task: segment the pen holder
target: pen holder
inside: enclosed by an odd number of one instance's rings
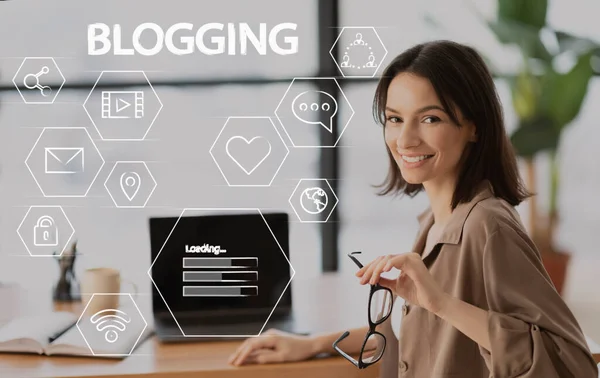
[[[74,268],[75,259],[77,255],[77,243],[76,241],[71,244],[70,248],[61,255],[60,256],[55,253],[55,259],[57,260],[59,267],[59,277],[57,282],[53,286],[53,300],[56,301],[69,302],[78,301],[81,299],[79,282],[76,278]]]

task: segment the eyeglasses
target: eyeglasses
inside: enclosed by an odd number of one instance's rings
[[[350,334],[349,330],[345,332],[333,343],[333,348],[341,355],[360,369],[366,368],[380,360],[385,350],[386,344],[386,338],[382,333],[375,331],[376,327],[384,322],[391,314],[393,303],[393,296],[391,290],[378,284],[371,285],[368,304],[368,315],[369,329],[366,335],[359,354],[358,360],[349,355],[339,348],[338,344]],[[362,252],[353,252],[348,255],[359,268],[363,268],[363,264],[354,256]]]

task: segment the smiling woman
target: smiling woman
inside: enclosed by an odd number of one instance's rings
[[[483,61],[475,51],[467,47],[457,50],[457,43],[439,42],[413,47],[396,58],[386,69],[377,87],[373,107],[375,118],[383,125],[390,163],[388,175],[382,187],[381,194],[403,192],[412,196],[424,189],[422,183],[434,177],[439,181],[453,177],[457,178],[452,204],[453,209],[462,201],[472,198],[478,182],[484,179],[490,180],[498,195],[515,207],[528,195],[520,180],[514,151],[504,128],[502,109],[491,77]]]
[[[413,46],[395,58],[385,70],[376,90],[373,106],[375,116],[383,126],[383,137],[389,158],[389,170],[380,194],[406,194],[413,196],[424,190],[431,206],[419,217],[420,229],[411,251],[403,254],[390,244],[393,254],[378,257],[356,272],[361,284],[385,289],[404,300],[399,341],[392,337],[379,337],[380,343],[368,343],[376,337],[375,327],[380,326],[389,334],[389,322],[379,323],[369,316],[369,327],[304,338],[270,330],[265,337],[245,341],[231,359],[232,364],[292,361],[335,350],[359,368],[365,368],[383,358],[382,377],[410,377],[513,378],[564,377],[597,378],[597,368],[577,321],[553,286],[541,262],[539,251],[528,236],[514,207],[529,196],[520,179],[514,152],[506,133],[501,106],[491,75],[479,54],[470,47],[448,41],[435,41]],[[396,277],[381,274],[398,270]],[[375,354],[364,353],[374,348]]]

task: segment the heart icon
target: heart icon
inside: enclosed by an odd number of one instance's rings
[[[239,136],[234,136],[227,141],[226,146],[226,151],[229,157],[248,175],[252,174],[263,162],[269,155],[271,151],[271,147],[270,143],[266,138],[258,136],[248,140],[246,138]]]

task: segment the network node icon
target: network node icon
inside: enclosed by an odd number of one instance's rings
[[[65,83],[65,79],[54,58],[50,57],[26,57],[23,61],[14,76],[12,81],[15,87],[26,104],[53,104]]]
[[[387,55],[387,50],[374,27],[343,27],[338,37],[330,50],[330,55],[338,67],[341,73],[345,77],[368,78],[373,78]],[[337,56],[335,56],[334,51],[337,46]]]

